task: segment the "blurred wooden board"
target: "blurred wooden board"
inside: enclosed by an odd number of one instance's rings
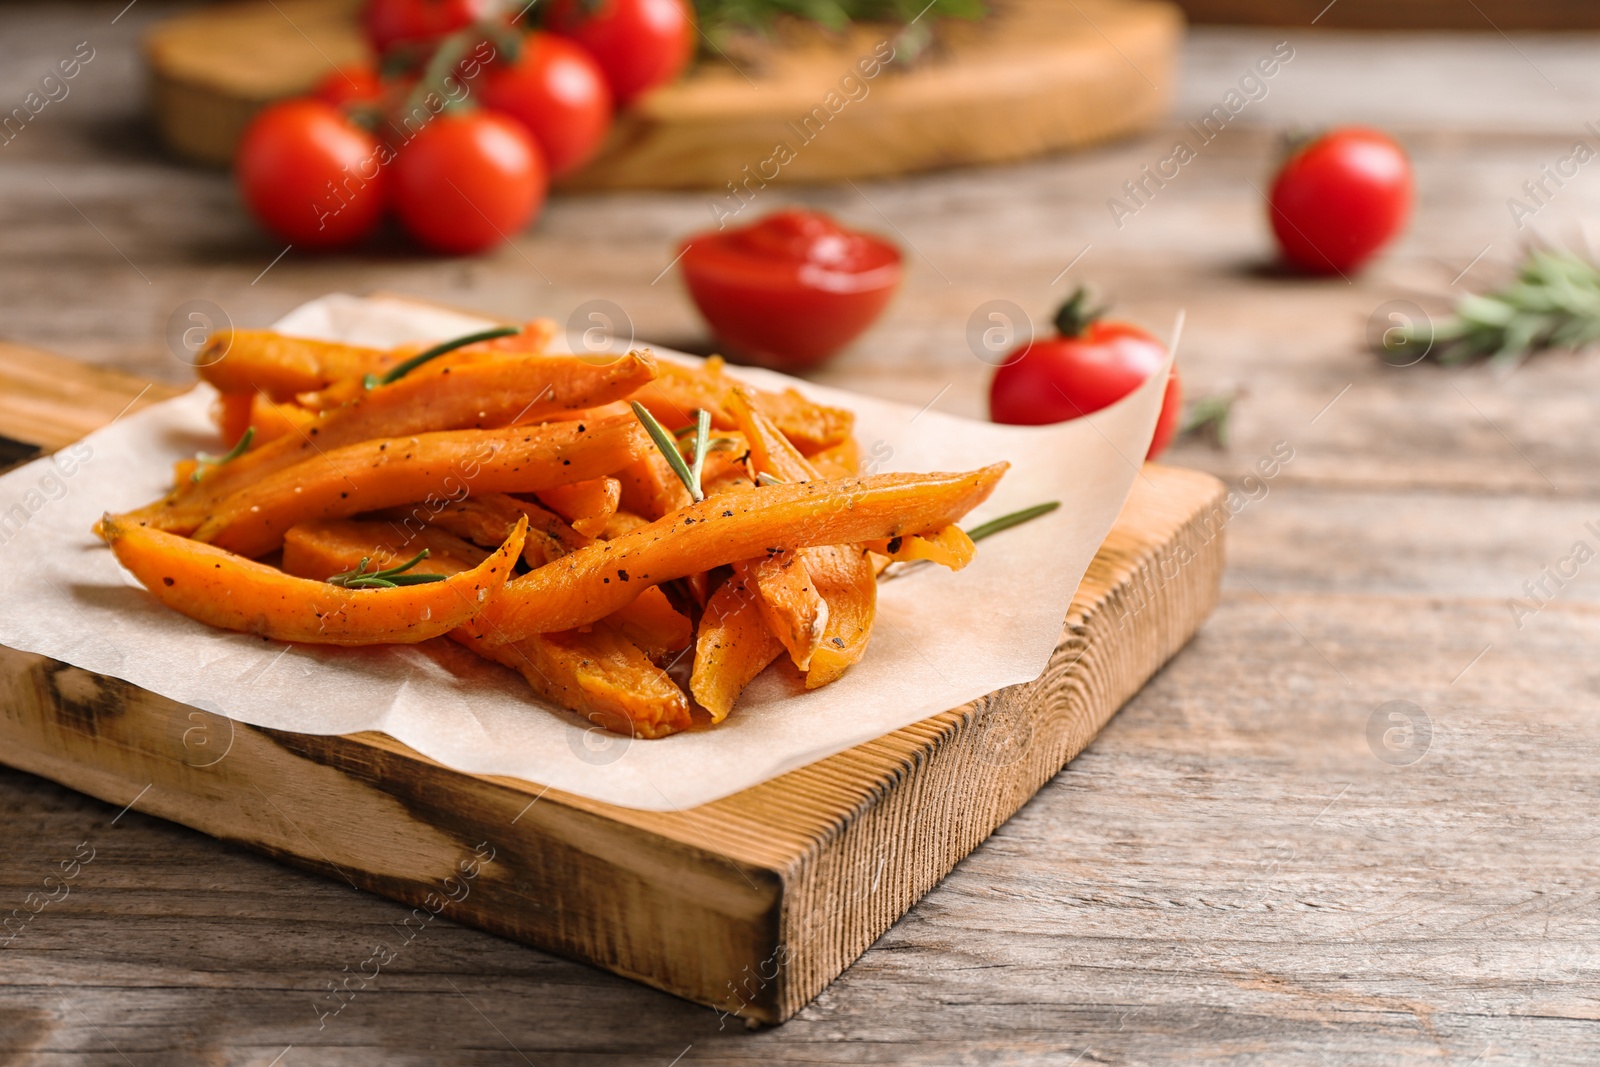
[[[1331,4],[1326,0],[1175,0],[1191,20],[1198,23],[1251,24],[1303,27],[1367,29],[1438,29],[1487,31],[1587,29],[1600,28],[1600,7],[1589,0],[1476,0],[1464,3],[1459,0],[1340,0]]]
[[[767,1022],[783,1021],[808,1002],[1086,745],[1124,702],[1189,639],[1216,601],[1222,566],[1222,484],[1207,474],[1149,464],[1071,604],[1059,646],[1043,675],[710,804],[674,812],[641,812],[589,801],[518,780],[469,775],[443,767],[384,735],[306,736],[246,726],[48,658],[0,648],[0,762],[136,808],[413,905],[418,924],[436,913],[596,965],[724,1011]],[[174,391],[16,346],[0,346],[0,434],[54,449],[113,418],[132,402],[149,403]]]
[[[1090,144],[1143,129],[1161,116],[1172,93],[1183,20],[1177,8],[1160,0],[996,0],[994,15],[978,23],[942,22],[932,47],[908,67],[898,64],[864,78],[862,62],[903,53],[895,27],[861,25],[840,36],[797,31],[727,63],[702,62],[683,80],[649,95],[620,116],[599,159],[565,184],[577,188],[740,187],[747,196],[769,182],[834,180],[897,174],[953,165],[1007,161]],[[249,117],[269,101],[306,92],[331,66],[361,59],[366,53],[348,0],[252,0],[246,3],[201,9],[155,26],[144,42],[157,125],[169,149],[187,160],[225,166]]]

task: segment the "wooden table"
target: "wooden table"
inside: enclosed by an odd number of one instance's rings
[[[1368,316],[1394,298],[1438,310],[1447,294],[1500,279],[1521,241],[1504,203],[1600,116],[1592,39],[1352,37],[1306,31],[1201,31],[1191,43],[1176,119],[1206,112],[1255,57],[1286,36],[1298,51],[1261,100],[1118,231],[1105,199],[1171,150],[1172,130],[1070,159],[797,194],[852,221],[896,232],[911,251],[908,287],[882,326],[822,375],[828,381],[955,412],[980,414],[987,372],[963,341],[969,312],[996,297],[1043,315],[1077,280],[1094,279],[1134,318],[1162,331],[1187,308],[1180,364],[1194,393],[1246,386],[1229,452],[1184,443],[1170,458],[1227,475],[1248,501],[1233,521],[1223,603],[1198,638],[1117,717],[1101,738],[810,1006],[782,1028],[746,1034],[705,1009],[445,921],[436,923],[321,1031],[312,1002],[363,960],[402,908],[22,774],[0,771],[0,907],[15,906],[83,842],[95,852],[67,897],[0,953],[0,1062],[26,1064],[504,1064],[883,1063],[1592,1064],[1600,1054],[1599,860],[1600,586],[1586,567],[1519,629],[1507,601],[1573,550],[1600,514],[1595,356],[1549,355],[1501,381],[1486,369],[1387,368],[1363,350]],[[214,300],[240,325],[259,325],[327,289],[398,289],[507,314],[566,314],[592,296],[617,301],[644,338],[697,347],[697,322],[667,268],[673,239],[711,219],[693,193],[558,200],[517,247],[477,261],[420,260],[396,242],[360,255],[315,261],[254,234],[223,176],[169,167],[138,124],[132,43],[140,24],[170,9],[146,0],[113,21],[122,3],[0,9],[0,104],[20,100],[31,81],[85,38],[98,50],[66,100],[50,105],[0,156],[0,333],[169,382],[189,374],[164,341],[168,313],[187,299]],[[1414,152],[1422,199],[1409,235],[1392,255],[1353,281],[1306,282],[1263,267],[1262,188],[1278,127],[1343,116],[1391,124]],[[1588,167],[1533,220],[1562,240],[1600,204],[1600,169]],[[1391,701],[1412,701],[1409,736],[1368,737],[1374,713]],[[1281,441],[1294,457],[1273,480],[1242,480]]]

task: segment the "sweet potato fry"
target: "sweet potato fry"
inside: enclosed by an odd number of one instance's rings
[[[653,448],[616,473],[620,483],[620,507],[654,521],[689,504],[691,500],[688,492],[659,451]]]
[[[618,509],[621,493],[621,484],[616,478],[603,477],[544,490],[536,494],[541,503],[568,521],[574,530],[588,537],[593,537],[605,527],[607,521]]]
[[[648,524],[649,520],[633,512],[620,509],[607,519],[605,527],[596,535],[598,539],[610,540]]]
[[[738,572],[720,586],[710,598],[700,619],[690,688],[697,702],[711,714],[713,724],[726,718],[742,690],[785,649],[765,623],[757,597]]]
[[[448,367],[453,368],[514,356],[544,356],[555,325],[548,320],[533,320],[515,334],[473,342],[432,357],[426,362],[426,373],[438,374]],[[342,378],[321,389],[298,393],[295,398],[297,405],[314,412],[326,411],[342,406],[368,390],[363,375]],[[399,347],[393,351],[400,363],[420,355],[430,347],[418,344]]]
[[[774,553],[755,561],[746,560],[734,564],[734,580],[756,592],[759,609],[771,633],[776,636],[796,666],[803,671],[809,667],[813,655],[824,638],[830,609],[817,589],[800,554],[792,551]]]
[[[894,562],[907,562],[925,559],[955,570],[963,568],[976,556],[975,544],[959,526],[952,524],[940,530],[926,534],[910,534],[883,540],[867,542],[864,546]]]
[[[807,688],[816,688],[838,678],[865,654],[875,614],[877,589],[876,570],[868,553],[853,545],[829,545],[806,549],[799,553],[816,594],[827,607],[822,632],[806,664],[796,663],[805,671]],[[751,466],[759,473],[768,473],[796,483],[811,480],[817,473],[812,461],[806,459],[749,400],[747,392],[738,389],[729,396],[729,408],[750,445]]]
[[[349,589],[297,577],[215,547],[156,530],[119,522],[108,514],[102,523],[116,558],[163,604],[192,618],[217,627],[285,641],[340,645],[417,643],[449,632],[477,615],[502,587],[521,548],[525,527],[521,524],[498,550],[476,567],[432,583],[379,589]]]
[[[694,636],[694,629],[688,618],[674,608],[668,598],[658,586],[644,588],[635,599],[602,620],[620,631],[654,659],[661,660],[686,648]]]
[[[195,538],[251,557],[276,549],[288,527],[315,518],[339,518],[419,500],[458,500],[473,492],[531,492],[616,471],[652,445],[636,420],[618,419],[592,425],[564,423],[533,427],[453,431],[363,442],[319,455],[278,472],[227,497],[211,510],[194,532]]]
[[[664,736],[690,724],[688,705],[681,691],[649,658],[650,650],[639,643],[629,624],[618,617],[599,623],[587,633],[535,635],[490,649],[465,628],[455,630],[449,635],[473,650],[520,672],[541,697],[573,710],[609,730],[646,737]],[[284,568],[294,574],[318,580],[355,566],[363,556],[382,567],[413,556],[419,544],[431,549],[427,566],[436,573],[454,574],[469,568],[471,559],[482,551],[452,536],[430,528],[414,539],[403,539],[384,521],[333,520],[308,523],[292,528],[285,537]],[[684,633],[676,648],[687,643],[688,620],[672,612]],[[663,596],[659,603],[671,612]]]
[[[616,539],[590,545],[511,582],[485,618],[502,636],[572,629],[605,616],[632,599],[640,585],[655,584],[774,551],[851,543],[944,527],[987,498],[1008,466],[1002,463],[971,472],[923,475],[896,473],[835,481],[782,484],[728,492],[691,506]]]
[[[522,557],[530,568],[537,568],[589,543],[589,539],[575,532],[563,519],[542,507],[503,493],[479,493],[459,500],[425,501],[386,510],[380,515],[404,532],[419,531],[430,526],[441,528],[478,546],[497,545],[520,518],[527,517],[529,531]]]
[[[747,443],[750,469],[757,474],[767,474],[786,482],[802,482],[816,479],[818,475],[816,468],[781,431],[772,420],[756,408],[754,393],[741,385],[730,390],[726,398],[727,408],[735,426]]]
[[[275,472],[336,449],[368,440],[449,430],[496,427],[535,421],[558,410],[585,408],[607,402],[649,380],[655,373],[654,359],[646,353],[635,353],[604,366],[571,357],[545,356],[501,359],[429,372],[427,366],[390,385],[377,387],[299,431],[258,447],[231,463],[212,469],[197,483],[183,483],[161,501],[128,514],[135,521],[187,535],[228,495]]]
[[[262,391],[275,401],[286,401],[301,392],[319,389],[339,379],[381,372],[404,359],[409,353],[293,337],[266,330],[219,330],[211,335],[197,358],[200,376],[222,392],[249,395]]]
[[[273,402],[263,393],[257,393],[252,399],[248,426],[256,430],[252,447],[259,448],[268,442],[281,437],[301,437],[317,422],[316,414],[294,404]]]
[[[723,371],[723,360],[714,356],[697,369],[662,360],[658,377],[632,395],[665,426],[674,430],[692,423],[695,409],[705,409],[712,415],[713,427],[720,430],[736,428],[725,402],[728,391],[739,383]],[[747,387],[753,400],[803,452],[816,452],[847,440],[854,422],[853,412],[814,404],[792,388],[778,394]]]
[[[281,569],[291,575],[321,581],[357,566],[361,558],[369,556],[374,567],[384,568],[396,565],[426,548],[430,554],[422,569],[433,573],[454,574],[477,566],[492,553],[457,536],[432,527],[413,532],[399,531],[383,520],[314,520],[291,528],[285,533]]]
[[[251,423],[251,418],[254,394],[250,393],[220,393],[211,410],[211,415],[225,444],[230,447],[240,439]]]
[[[807,457],[819,477],[828,478],[846,477],[861,473],[861,461],[859,444],[852,436],[835,445],[815,453]]]
[[[835,680],[864,655],[875,616],[877,588],[877,574],[866,551],[857,545],[842,544],[819,547],[806,553],[805,563],[814,585],[829,609],[824,634],[809,662],[805,674],[805,688],[814,689]]]
[[[432,508],[424,504],[388,511],[384,516],[393,530],[402,537],[416,531],[448,530],[476,546],[495,545],[525,516],[530,526],[522,557],[534,569],[591,543],[592,539],[574,531],[561,518],[536,505],[505,494],[487,493]],[[661,658],[685,648],[694,635],[690,621],[675,609],[658,587],[647,587],[632,601],[607,618],[653,658]],[[286,539],[285,556],[290,548]]]
[[[604,621],[588,631],[534,635],[494,647],[478,647],[482,642],[467,642],[470,647],[504,665],[519,671],[539,695],[574,711],[596,725],[616,733],[647,738],[664,737],[688,727],[692,721],[687,698],[667,674],[647,657],[644,651]]]

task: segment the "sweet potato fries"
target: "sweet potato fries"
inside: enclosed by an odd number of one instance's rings
[[[833,682],[864,654],[874,622],[878,575],[892,561],[933,561],[957,570],[973,558],[973,543],[955,523],[990,495],[1006,465],[959,473],[863,474],[849,411],[816,404],[794,390],[767,393],[743,385],[715,359],[696,367],[658,361],[645,350],[601,358],[551,354],[549,323],[537,322],[433,346],[382,350],[304,340],[262,331],[236,331],[212,339],[202,376],[219,390],[218,421],[229,450],[178,464],[175,488],[150,505],[103,519],[96,529],[125,567],[164,605],[207,624],[278,640],[344,646],[415,643],[444,635],[524,676],[537,694],[608,730],[652,739],[727,718],[747,684],[776,661],[807,689]]]

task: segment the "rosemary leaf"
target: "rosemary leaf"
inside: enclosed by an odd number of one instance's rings
[[[191,482],[199,483],[206,468],[223,465],[239,457],[248,449],[255,435],[255,426],[247,428],[236,444],[223,456],[213,456],[206,453],[199,453],[196,457],[197,465],[191,476]]]
[[[693,501],[700,502],[705,498],[696,471],[692,471],[679,450],[672,434],[666,430],[644,406],[637,401],[632,401],[631,406],[636,416],[641,422],[669,465],[689,492]],[[700,416],[706,420],[706,424],[709,428],[709,415],[701,411]],[[699,459],[703,465],[703,453]],[[697,440],[699,435],[697,427]]]
[[[1228,392],[1198,397],[1188,406],[1177,436],[1204,435],[1215,449],[1225,450],[1228,446],[1231,428],[1231,416],[1233,407],[1244,391],[1236,389]]]
[[[438,357],[468,345],[513,335],[522,331],[520,327],[507,325],[469,334],[436,345],[397,365],[381,376],[369,374],[364,377],[364,386],[369,389],[382,385],[391,384],[417,368]]]
[[[1033,506],[995,518],[966,531],[969,538],[975,542],[991,535],[1021,524],[1056,510],[1060,505],[1060,501],[1051,501]]]
[[[1427,355],[1449,365],[1485,358],[1498,365],[1515,365],[1536,351],[1553,348],[1575,349],[1600,341],[1600,268],[1573,253],[1531,248],[1512,284],[1497,292],[1469,295],[1458,302],[1453,317],[1437,327],[1425,320],[1398,332],[1383,344],[1388,356],[1422,358]]]
[[[844,30],[851,22],[878,21],[908,25],[914,22],[949,17],[973,20],[983,17],[989,9],[985,0],[894,0],[696,0],[698,23],[712,46],[739,32],[768,34],[782,16],[814,23],[833,31]]]
[[[691,493],[696,500],[703,499],[702,483],[704,462],[707,451],[711,418],[708,410],[700,409],[696,415],[696,430],[694,438],[694,447],[690,469],[692,477]]]
[[[410,574],[404,573],[431,555],[429,549],[423,549],[409,561],[389,568],[369,572],[370,557],[363,557],[355,569],[331,576],[326,580],[328,584],[352,589],[391,588],[431,583],[445,580],[445,576],[438,574]]]

